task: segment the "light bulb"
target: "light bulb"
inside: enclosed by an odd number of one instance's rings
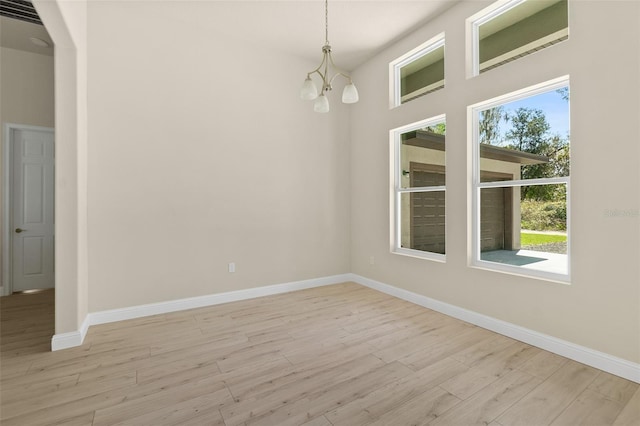
[[[325,113],[329,112],[330,106],[329,108],[329,103],[327,97],[322,92],[317,98],[314,103],[314,111],[317,112],[321,113]]]
[[[354,103],[358,102],[359,98],[358,92],[354,84],[352,83],[348,83],[344,88],[342,96],[342,102],[348,104]]]
[[[300,91],[300,95],[301,99],[306,100],[312,100],[318,98],[318,91],[316,86],[311,78],[307,77],[304,82],[302,87]]]

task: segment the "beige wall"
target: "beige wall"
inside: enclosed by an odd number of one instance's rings
[[[4,125],[7,123],[48,127],[54,127],[54,58],[50,56],[0,47],[0,147],[4,142]],[[0,286],[4,284],[0,265]],[[0,184],[0,200],[3,196],[2,191],[4,187]],[[4,209],[0,213],[0,224],[3,220]],[[0,150],[0,164],[4,164],[2,157],[2,150]],[[4,248],[0,246],[0,259]],[[0,182],[3,178],[0,173]],[[2,295],[4,289],[0,289]]]
[[[208,15],[209,2],[191,2],[188,9],[175,2],[88,2],[89,141],[89,308],[90,312],[276,284],[349,272],[349,183],[348,110],[341,108],[339,87],[330,96],[332,113],[323,115],[312,112],[312,104],[298,99],[299,88],[312,64],[287,55],[223,38],[208,26],[199,26],[197,17]],[[236,262],[237,273],[228,273],[228,262]]]
[[[55,269],[56,292],[56,334],[75,332],[80,329],[87,314],[88,273],[87,250],[87,180],[86,176],[87,158],[87,85],[86,54],[86,0],[72,1],[33,0],[34,5],[55,45],[55,90],[56,184],[56,237],[55,241],[56,259]]]
[[[458,4],[433,21],[364,64],[353,75],[360,91],[367,100],[354,105],[351,114],[351,244],[352,272],[543,333],[635,362],[640,362],[640,272],[637,265],[640,254],[639,182],[640,158],[639,100],[640,2],[570,1],[570,40],[470,79],[465,78],[465,19],[490,3],[468,2]],[[472,268],[468,266],[470,251],[470,166],[466,106],[561,76],[571,76],[572,195],[570,212],[572,237],[572,285],[567,285]],[[440,263],[389,253],[389,130],[444,113],[447,118],[447,263]],[[446,88],[389,111],[388,86],[388,63],[442,31],[446,32]],[[375,256],[375,265],[369,265],[370,256]],[[629,214],[615,216],[616,211]]]

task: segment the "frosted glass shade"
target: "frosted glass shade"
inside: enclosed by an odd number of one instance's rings
[[[300,92],[300,97],[304,100],[312,100],[318,98],[318,91],[316,86],[311,78],[307,77],[304,82]]]
[[[348,83],[344,88],[342,96],[342,102],[348,104],[354,103],[358,102],[359,98],[359,97],[357,89],[353,83]]]
[[[330,109],[328,100],[324,94],[320,94],[317,98],[314,103],[314,111],[317,112],[321,113],[325,113],[329,112],[329,108]]]

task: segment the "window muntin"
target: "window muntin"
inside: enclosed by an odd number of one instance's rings
[[[477,75],[511,61],[567,39],[568,35],[568,0],[512,0],[510,1],[499,1],[470,19],[473,49],[473,75]]]
[[[492,269],[529,275],[566,282],[569,278],[569,224],[568,220],[569,202],[569,102],[568,77],[559,79],[470,107],[473,130],[473,264]],[[522,246],[523,238],[534,243]],[[515,143],[523,138],[529,143]]]
[[[392,221],[393,233],[393,252],[438,260],[445,260],[446,248],[445,240],[446,220],[445,193],[446,189],[445,126],[445,119],[443,115],[391,131],[394,165],[394,184],[393,195],[394,213]]]
[[[435,37],[412,51],[390,63],[390,75],[392,83],[392,107],[398,106],[424,95],[443,88],[445,83],[444,62],[444,34]]]

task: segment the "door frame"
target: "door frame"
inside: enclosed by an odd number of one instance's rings
[[[2,210],[4,213],[2,219],[2,274],[3,292],[0,296],[6,296],[12,294],[13,290],[13,274],[12,265],[13,235],[11,227],[13,216],[12,206],[13,164],[13,148],[14,132],[24,130],[50,132],[54,135],[54,150],[55,148],[55,132],[54,128],[38,126],[9,123],[4,124],[2,143]],[[54,210],[55,208],[55,196],[54,194]],[[54,256],[55,254],[55,244],[54,246]]]

